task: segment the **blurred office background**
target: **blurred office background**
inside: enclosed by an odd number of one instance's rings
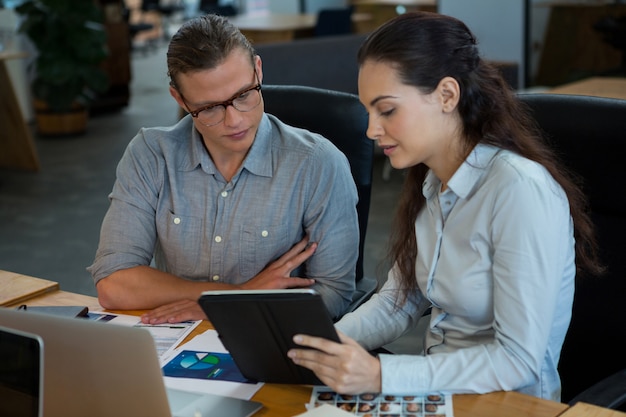
[[[32,124],[33,113],[28,84],[28,65],[35,52],[24,37],[15,31],[20,21],[13,9],[21,0],[4,0],[4,8],[0,8],[0,28],[12,35],[2,48],[26,51],[27,58],[10,60],[6,63],[24,120],[31,127],[40,165],[39,171],[35,172],[0,168],[0,268],[61,282],[61,289],[95,295],[93,284],[85,269],[92,261],[97,246],[100,223],[108,205],[107,196],[113,184],[115,167],[127,143],[141,127],[174,124],[178,117],[178,107],[169,95],[165,64],[165,52],[168,38],[185,19],[211,7],[221,7],[240,15],[318,13],[321,9],[345,7],[358,4],[360,0],[161,0],[160,6],[176,6],[171,9],[142,10],[142,0],[102,0],[112,28],[130,24],[132,16],[117,16],[119,7],[138,10],[135,22],[153,24],[151,30],[118,39],[110,51],[119,65],[128,69],[110,71],[111,78],[122,78],[119,86],[108,99],[103,109],[94,109],[86,134],[77,137],[43,138],[37,135]],[[624,6],[613,2],[575,0],[558,2],[572,5],[572,15],[583,19],[585,44],[579,44],[581,30],[567,26],[555,26],[554,8],[548,2],[536,0],[432,0],[439,12],[456,16],[464,20],[477,35],[482,54],[489,60],[514,63],[517,89],[540,89],[552,84],[564,83],[577,76],[576,70],[585,75],[621,62],[621,52],[605,43],[601,34],[588,27],[598,16],[580,15],[585,5],[623,11]],[[366,244],[366,273],[384,282],[386,266],[384,262],[389,224],[403,177],[402,172],[388,169],[383,156],[376,154],[373,194]],[[578,62],[559,62],[558,68],[573,68],[566,76],[554,77],[554,66],[544,65],[559,47],[548,34],[557,33],[567,48],[579,48]],[[410,10],[410,1],[397,1],[394,13]],[[111,29],[110,33],[111,40],[127,32]],[[363,8],[370,13],[370,18],[376,18],[376,13]],[[156,20],[146,19],[151,14]]]

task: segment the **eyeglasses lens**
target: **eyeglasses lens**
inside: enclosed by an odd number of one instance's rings
[[[207,126],[212,126],[221,123],[225,116],[226,106],[231,105],[240,112],[248,112],[254,109],[260,104],[261,100],[260,86],[257,85],[249,90],[245,91],[235,98],[227,102],[222,103],[204,110],[198,113],[198,120],[203,124]]]

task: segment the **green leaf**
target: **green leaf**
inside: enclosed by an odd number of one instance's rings
[[[108,55],[107,36],[103,23],[103,15],[98,5],[92,0],[26,0],[15,9],[22,18],[19,31],[27,35],[35,46],[38,52],[33,64],[34,77],[32,87],[34,96],[48,103],[52,110],[61,111],[69,109],[74,102],[86,102],[98,92],[105,92],[110,80],[100,66]]]

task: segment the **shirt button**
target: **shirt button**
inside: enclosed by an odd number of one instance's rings
[[[213,281],[218,281],[220,279],[219,275],[213,275],[212,278]]]
[[[268,231],[264,230],[261,233],[262,237],[267,237],[269,235]]]
[[[175,224],[177,225],[181,223],[181,219],[177,217],[173,219],[174,223]]]
[[[216,241],[214,242],[220,243],[222,241],[222,237],[220,236],[216,236],[214,240]]]
[[[228,196],[228,192],[226,191],[222,191],[221,194],[222,197],[226,197]]]

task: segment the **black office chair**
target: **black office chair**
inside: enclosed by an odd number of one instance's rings
[[[161,19],[162,36],[164,40],[169,41],[171,36],[169,28],[170,24],[170,20],[174,14],[184,11],[184,5],[181,0],[171,0],[167,2],[160,0],[142,0],[141,5],[141,9],[143,12],[147,12],[151,11],[156,12],[160,15]]]
[[[374,144],[365,134],[368,122],[368,115],[355,94],[302,86],[276,85],[264,85],[262,91],[266,112],[274,115],[285,123],[321,134],[330,140],[347,156],[357,188],[359,200],[357,206],[360,235],[358,260],[356,266],[356,290],[348,311],[352,311],[370,297],[377,289],[377,278],[364,276],[363,255],[369,212],[373,170],[373,156]]]
[[[337,8],[321,9],[318,11],[316,24],[314,30],[314,36],[325,36],[340,35],[352,33],[352,15],[353,7],[350,6],[345,8]]]
[[[571,404],[581,401],[611,408],[619,408],[626,400],[626,194],[623,189],[626,178],[626,165],[623,160],[626,153],[626,100],[569,95],[543,94],[519,94],[520,99],[530,107],[532,113],[560,155],[566,166],[581,177],[584,191],[589,199],[591,215],[597,229],[601,258],[609,270],[602,277],[577,277],[572,320],[562,350],[559,367],[562,383],[562,401]]]
[[[151,50],[156,50],[156,44],[151,40],[146,40],[145,44],[140,46],[135,44],[136,37],[142,32],[150,31],[154,29],[154,25],[149,23],[142,22],[130,23],[130,19],[131,11],[128,7],[124,6],[122,9],[122,16],[123,20],[127,23],[128,27],[129,37],[129,47],[132,52],[136,50],[145,53],[149,52]]]
[[[219,2],[216,0],[201,0],[198,9],[201,13],[206,14],[214,14],[226,17],[235,16],[238,14],[238,8],[232,5],[219,5]]]

